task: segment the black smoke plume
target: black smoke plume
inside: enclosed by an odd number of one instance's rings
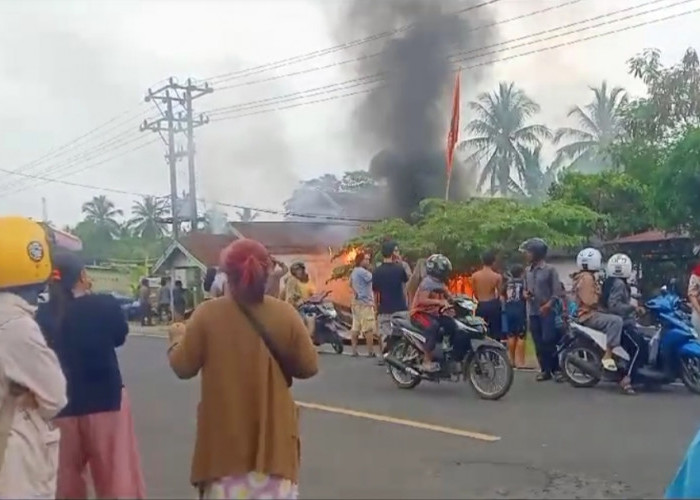
[[[380,50],[380,55],[360,61],[358,71],[362,75],[382,73],[384,85],[370,92],[356,110],[355,122],[358,137],[363,144],[379,152],[371,161],[370,172],[378,179],[385,180],[393,200],[394,215],[407,217],[424,197],[444,197],[445,181],[445,157],[446,137],[450,119],[450,105],[456,67],[448,58],[449,54],[486,46],[496,37],[493,28],[483,28],[494,20],[487,6],[457,15],[456,11],[466,8],[465,2],[430,0],[353,0],[347,5],[338,33],[341,40],[361,38],[410,25],[410,29],[402,30],[377,48],[364,48],[370,52]],[[472,189],[468,168],[456,162],[452,178],[451,199],[464,198]],[[462,71],[462,89],[472,87],[482,79],[483,68]],[[462,114],[462,127],[467,117]]]

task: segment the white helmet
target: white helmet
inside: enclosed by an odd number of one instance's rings
[[[619,253],[610,257],[607,264],[607,276],[626,279],[630,279],[632,272],[632,262],[629,256],[625,254]]]
[[[588,271],[599,271],[602,267],[602,256],[599,250],[590,247],[582,250],[579,253],[576,260],[579,270]]]

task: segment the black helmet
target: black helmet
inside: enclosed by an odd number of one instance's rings
[[[535,260],[540,260],[544,259],[547,255],[548,249],[548,245],[543,239],[539,238],[530,238],[522,243],[519,248],[519,252],[527,252],[531,253]]]
[[[452,271],[452,265],[449,259],[445,256],[441,254],[433,254],[427,259],[425,264],[427,275],[431,276],[442,281],[447,279]]]
[[[305,271],[305,263],[302,261],[296,261],[292,263],[290,267],[290,271],[293,272],[297,270]]]

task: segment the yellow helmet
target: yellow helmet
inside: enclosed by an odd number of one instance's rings
[[[49,239],[43,225],[28,218],[17,216],[0,217],[0,289],[13,288],[44,283],[49,280],[52,270]]]

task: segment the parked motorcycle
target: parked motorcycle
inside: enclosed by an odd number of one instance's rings
[[[391,316],[391,339],[389,351],[383,356],[389,366],[389,374],[399,388],[413,389],[423,380],[439,383],[442,379],[457,382],[461,380],[468,381],[474,390],[482,399],[497,400],[504,396],[509,390],[513,381],[514,371],[507,354],[506,348],[500,343],[486,336],[487,328],[483,319],[474,315],[476,305],[474,301],[465,295],[456,295],[453,300],[455,330],[454,339],[443,334],[443,343],[437,345],[433,353],[434,360],[440,364],[440,370],[434,373],[426,373],[421,370],[424,355],[423,346],[425,339],[420,329],[412,324],[408,313],[397,313]],[[466,344],[466,354],[455,353],[454,345]]]
[[[342,354],[344,349],[343,341],[338,332],[337,312],[333,303],[325,300],[331,291],[325,291],[311,297],[299,306],[300,313],[307,316],[313,316],[315,321],[315,327],[313,337],[313,341],[314,345],[318,346],[329,343],[337,354]]]
[[[638,330],[647,339],[649,348],[649,358],[637,373],[640,382],[651,386],[671,383],[679,379],[693,393],[700,394],[700,340],[691,325],[680,298],[671,287],[664,287],[660,294],[645,303],[645,307],[656,325],[648,327],[637,325]],[[606,347],[606,337],[604,333],[572,322],[561,356],[564,375],[573,387],[591,387],[596,385],[602,380],[620,382],[627,372],[630,364],[630,355],[620,345],[612,351],[619,370],[611,374],[603,369],[601,359]]]

